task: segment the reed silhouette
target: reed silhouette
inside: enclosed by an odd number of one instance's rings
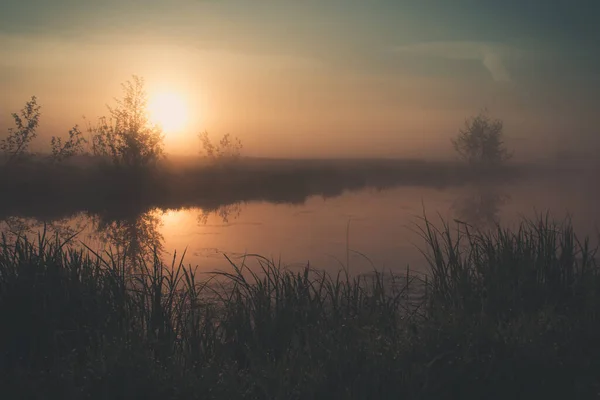
[[[425,245],[423,251],[430,267],[427,278],[374,274],[352,277],[342,271],[336,275],[306,268],[297,273],[260,258],[262,271],[256,272],[232,263],[232,271],[201,275],[178,259],[166,266],[159,258],[140,259],[135,271],[121,254],[98,254],[40,234],[34,241],[21,237],[14,243],[0,242],[0,318],[8,322],[0,332],[0,389],[6,398],[86,398],[97,399],[139,397],[151,399],[226,398],[403,398],[470,399],[530,396],[591,398],[597,395],[600,352],[597,342],[600,326],[596,311],[600,305],[600,274],[594,249],[586,238],[578,238],[569,223],[556,224],[544,216],[513,229],[481,234],[462,224],[437,226],[425,218],[420,226]],[[422,297],[409,296],[414,285]],[[137,229],[144,221],[130,224]]]

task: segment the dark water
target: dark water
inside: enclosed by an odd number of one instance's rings
[[[412,270],[425,271],[424,259],[418,248],[424,248],[424,242],[415,231],[422,222],[423,211],[437,224],[440,217],[450,221],[457,219],[484,229],[497,222],[507,226],[515,226],[522,217],[533,217],[537,214],[548,212],[559,221],[570,215],[577,234],[597,237],[600,216],[595,187],[591,187],[588,180],[567,179],[555,180],[525,179],[501,185],[468,185],[443,189],[403,186],[382,190],[366,189],[344,193],[334,198],[310,197],[302,204],[278,204],[262,201],[220,205],[218,209],[205,212],[200,208],[166,209],[155,208],[141,213],[108,217],[80,211],[62,220],[10,217],[0,222],[0,229],[10,237],[17,233],[36,234],[46,225],[47,231],[67,237],[78,234],[73,240],[98,250],[126,245],[141,252],[155,246],[160,249],[165,260],[170,260],[175,250],[180,254],[186,249],[185,264],[197,265],[202,272],[229,268],[224,253],[239,263],[243,254],[259,254],[285,265],[304,266],[309,262],[312,267],[335,271],[347,263],[351,272],[360,273],[376,268],[403,271],[409,263]],[[257,264],[249,257],[247,264]]]

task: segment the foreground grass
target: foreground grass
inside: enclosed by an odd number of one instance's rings
[[[432,267],[425,286],[410,277],[330,275],[307,269],[299,273],[285,270],[261,258],[262,272],[256,273],[234,264],[231,273],[217,273],[206,279],[180,263],[144,262],[133,272],[123,255],[92,253],[41,236],[33,243],[24,238],[10,244],[5,239],[0,247],[0,390],[4,398],[183,399],[207,398],[306,399],[432,398],[595,397],[600,390],[600,318],[600,275],[588,241],[579,242],[568,223],[558,226],[543,218],[535,223],[524,222],[518,231],[472,232],[464,223],[438,230],[425,219],[421,232],[427,245],[423,252]],[[423,289],[424,297],[416,304],[409,288]]]

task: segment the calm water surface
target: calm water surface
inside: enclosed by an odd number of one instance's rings
[[[582,235],[596,235],[600,215],[594,191],[588,186],[589,182],[565,181],[560,184],[528,180],[503,186],[469,186],[441,189],[418,187],[402,187],[380,191],[368,190],[349,192],[335,198],[310,197],[303,205],[275,204],[264,202],[224,205],[215,212],[206,213],[201,209],[153,210],[144,214],[127,216],[120,219],[109,219],[80,213],[59,221],[46,221],[50,229],[66,234],[80,232],[76,239],[95,249],[104,249],[116,243],[135,245],[152,243],[162,246],[165,259],[171,259],[175,250],[180,254],[186,249],[185,264],[197,265],[201,271],[230,268],[224,254],[238,262],[244,254],[258,254],[290,266],[305,266],[309,261],[311,266],[336,272],[342,264],[349,264],[350,271],[356,273],[367,272],[373,268],[404,271],[409,263],[412,270],[425,271],[424,259],[419,250],[425,244],[415,231],[422,222],[423,211],[437,224],[441,216],[447,220],[458,219],[483,228],[495,222],[514,227],[521,217],[533,217],[537,213],[549,211],[555,219],[562,219],[570,215],[576,231]],[[42,220],[10,218],[1,222],[0,229],[6,233],[22,231],[36,232],[43,224]],[[256,265],[256,260],[248,258],[247,265]]]

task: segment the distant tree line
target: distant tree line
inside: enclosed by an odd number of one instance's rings
[[[148,99],[143,78],[134,75],[132,79],[122,84],[122,98],[116,100],[116,105],[107,107],[110,115],[100,117],[96,123],[87,125],[91,138],[91,153],[111,162],[113,167],[137,170],[152,168],[164,157],[164,136],[161,126],[151,123],[147,110]],[[511,158],[512,153],[508,151],[504,142],[503,124],[501,120],[490,118],[485,110],[465,121],[465,125],[451,142],[455,150],[462,160],[476,167],[492,167],[501,165]],[[0,150],[4,155],[4,165],[13,165],[30,157],[29,146],[36,137],[41,114],[37,99],[34,95],[19,113],[12,113],[15,127],[8,129],[8,136],[0,141]],[[213,142],[206,131],[198,135],[202,150],[201,154],[213,164],[229,163],[239,159],[241,154],[242,144],[238,138],[226,134],[217,142]],[[87,141],[76,124],[68,133],[68,138],[63,138],[52,136],[49,160],[54,163],[59,163],[78,154],[86,154],[84,147]]]
[[[151,123],[147,109],[148,98],[143,78],[134,75],[131,79],[122,84],[122,97],[116,100],[116,105],[107,107],[110,115],[100,117],[96,123],[87,125],[91,138],[91,154],[110,161],[111,166],[132,170],[154,168],[164,155],[164,136],[161,126]],[[0,141],[0,152],[4,154],[5,165],[13,165],[23,161],[32,155],[28,148],[37,135],[41,114],[37,99],[34,95],[19,113],[12,113],[15,127],[8,130],[8,136]],[[241,156],[242,142],[226,133],[219,142],[213,144],[206,131],[198,135],[203,150],[201,152],[210,162],[219,163],[234,161]],[[51,152],[48,158],[52,163],[59,163],[79,154],[90,154],[84,150],[88,142],[77,124],[69,130],[67,138],[51,136]]]

